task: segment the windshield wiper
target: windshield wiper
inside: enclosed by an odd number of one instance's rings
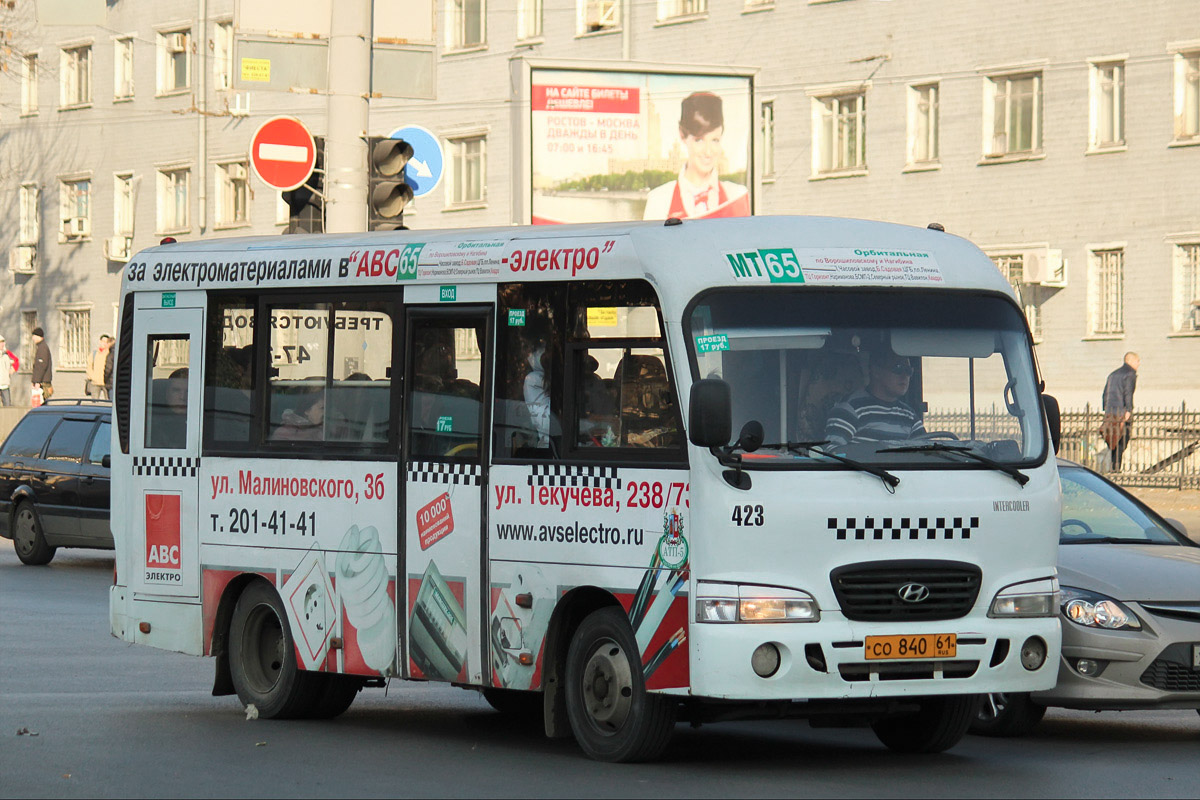
[[[964,456],[1002,472],[1010,476],[1022,487],[1029,481],[1029,477],[1014,467],[1000,462],[975,452],[967,447],[949,445],[939,442],[931,442],[926,444],[886,448],[876,451],[880,453],[929,452],[938,453],[951,453]]]
[[[813,441],[802,441],[760,445],[765,448],[784,448],[797,455],[816,453],[847,465],[857,470],[876,476],[893,492],[900,481],[898,477],[884,469],[820,449],[822,446],[830,444],[829,440],[817,440]]]
[[[1066,545],[1083,544],[1124,544],[1147,545],[1170,545],[1175,543],[1170,542],[1131,538],[1127,537],[1119,537],[1103,536],[1099,537],[1060,539],[1060,544]]]

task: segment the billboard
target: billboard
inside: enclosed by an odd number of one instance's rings
[[[752,84],[749,76],[536,68],[531,70],[531,221],[536,224],[743,216],[752,214]]]

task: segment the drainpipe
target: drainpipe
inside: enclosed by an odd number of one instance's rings
[[[204,234],[208,226],[207,215],[207,79],[207,0],[197,0],[197,80],[198,135],[197,139],[198,189],[198,226],[200,234]]]
[[[622,30],[622,57],[623,61],[627,62],[631,60],[633,27],[630,17],[631,11],[631,0],[621,0],[622,4],[621,16]]]

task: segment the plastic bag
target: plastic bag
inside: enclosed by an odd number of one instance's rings
[[[38,408],[44,404],[44,394],[41,387],[33,387],[31,391],[31,408]]]

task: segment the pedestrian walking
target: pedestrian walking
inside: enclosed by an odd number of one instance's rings
[[[40,327],[35,327],[32,332],[32,339],[36,346],[34,363],[32,369],[31,380],[35,406],[50,399],[53,394],[53,363],[49,347],[46,343],[44,330]]]
[[[109,368],[109,352],[113,339],[107,335],[100,335],[98,347],[91,355],[88,361],[86,371],[85,392],[87,396],[105,400],[109,399],[109,395],[106,385],[106,372]]]
[[[114,360],[114,352],[115,338],[108,335],[108,345],[103,371],[103,376],[104,398],[111,399],[112,395]]]
[[[20,362],[18,357],[6,347],[5,337],[0,334],[0,406],[6,407],[11,405],[11,376],[18,371]]]
[[[1133,401],[1140,359],[1136,352],[1126,352],[1123,365],[1108,375],[1105,385],[1102,402],[1105,416],[1102,425],[1103,436],[1110,449],[1111,461],[1111,469],[1118,472],[1121,468],[1123,455],[1131,436]]]

